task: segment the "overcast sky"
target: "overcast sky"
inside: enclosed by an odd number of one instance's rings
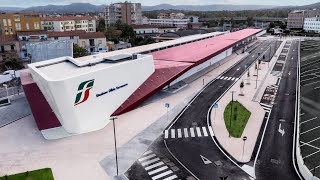
[[[155,5],[165,3],[169,3],[175,5],[195,5],[218,4],[234,4],[239,5],[243,4],[262,5],[280,5],[284,6],[291,5],[304,5],[319,2],[319,0],[267,0],[263,1],[259,0],[168,0],[170,1],[162,0],[133,0],[130,2],[139,2],[143,5]],[[0,0],[0,7],[22,7],[39,6],[51,4],[58,5],[64,5],[68,4],[73,3],[85,2],[98,5],[105,4],[120,2],[119,0]]]

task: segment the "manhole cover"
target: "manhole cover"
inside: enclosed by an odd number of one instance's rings
[[[222,166],[224,164],[222,162],[218,160],[219,161],[214,161],[214,164],[217,166]]]
[[[177,166],[173,166],[173,167],[170,168],[175,172],[180,170]]]
[[[275,164],[279,164],[280,162],[280,160],[275,159],[271,159],[270,162]]]

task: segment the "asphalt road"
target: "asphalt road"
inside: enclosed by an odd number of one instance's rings
[[[175,137],[164,139],[164,136],[160,137],[153,143],[149,149],[154,149],[157,156],[165,156],[165,158],[170,159],[181,171],[174,172],[182,179],[189,177],[192,172],[196,178],[203,180],[213,180],[228,176],[228,180],[235,179],[249,179],[249,176],[237,166],[234,164],[223,154],[221,152],[213,141],[211,136],[205,136],[203,129],[200,129],[202,135],[201,137],[187,138],[178,138],[176,133]],[[272,42],[266,41],[259,46],[247,57],[223,74],[224,77],[229,77],[228,80],[217,79],[214,81],[198,96],[194,100],[173,122],[174,122],[170,127],[169,131],[174,130],[175,132],[179,129],[189,128],[203,127],[207,127],[207,114],[212,104],[218,100],[220,96],[232,86],[235,81],[230,78],[239,78],[245,72],[247,67],[254,63],[261,54],[266,51],[269,46]],[[142,171],[141,164],[138,160],[135,164],[133,164],[126,174],[129,179],[135,179],[138,177],[143,177],[143,179],[150,179],[153,177],[148,176],[146,171]],[[208,159],[212,163],[205,163],[201,157],[202,156]],[[172,155],[181,162],[179,163],[170,155]],[[169,150],[173,154],[167,155]],[[191,173],[187,172],[185,169],[189,169]],[[167,148],[164,147],[166,142]],[[163,142],[161,144],[161,137]],[[180,163],[184,166],[183,168]]]
[[[297,73],[298,51],[298,41],[293,41],[289,51],[281,79],[278,91],[273,108],[272,109],[267,127],[263,142],[256,166],[256,178],[266,180],[272,178],[278,180],[298,180],[299,178],[294,169],[292,157],[293,138],[294,128],[295,112],[296,90]],[[284,129],[284,135],[282,132]]]

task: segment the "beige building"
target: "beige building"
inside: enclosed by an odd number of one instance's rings
[[[98,52],[99,47],[106,47],[107,43],[106,44],[106,39],[105,35],[101,32],[90,32],[86,33],[83,33],[79,34],[79,41],[78,45],[81,47],[85,48],[89,53]]]
[[[16,32],[21,31],[37,31],[41,29],[41,25],[40,14],[36,13],[25,13],[13,14],[9,14],[3,13],[5,14],[0,14],[0,34],[9,35],[16,34]]]
[[[7,58],[11,56],[18,56],[19,48],[19,44],[17,39],[15,35],[0,35],[0,63],[1,63]]]
[[[320,15],[320,11],[315,9],[316,10],[297,10],[293,11],[288,14],[288,20],[287,27],[290,29],[294,28],[301,29],[303,28],[305,23],[304,24],[305,18],[319,17],[318,16]]]
[[[117,23],[115,22],[119,20],[123,23],[131,25],[132,24],[138,24],[136,25],[142,24],[142,16],[141,3],[132,3],[125,1],[127,2],[121,3],[116,3],[108,5],[105,9],[105,21],[106,27],[110,26],[112,24]]]

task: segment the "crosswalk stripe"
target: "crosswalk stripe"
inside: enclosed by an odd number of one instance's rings
[[[200,127],[196,127],[196,130],[199,138],[200,137],[203,136],[201,134]]]
[[[225,80],[229,77],[226,77],[222,80]]]
[[[164,179],[162,180],[172,180],[179,177],[175,176],[177,175],[173,175]]]
[[[161,167],[152,171],[148,172],[149,175],[153,175],[153,174],[157,173],[166,169],[168,169],[168,166],[164,166],[162,167]]]
[[[225,77],[223,76],[222,76],[218,79],[223,79]]]
[[[155,154],[150,154],[152,155],[149,155],[139,159],[140,163],[141,162],[148,159],[152,158],[156,156]]]
[[[174,172],[170,170],[165,172],[164,172],[153,177],[152,176],[152,180],[156,180],[169,174],[173,173]]]
[[[184,135],[187,139],[188,135],[188,129],[186,128],[184,128]]]
[[[193,128],[190,128],[191,137],[195,137],[195,133]]]
[[[176,130],[178,131],[178,138],[182,138],[182,134],[181,129]]]
[[[145,166],[160,160],[159,158],[156,158],[142,163],[140,164],[143,166]]]
[[[175,138],[175,129],[171,129],[171,138]]]
[[[204,136],[208,136],[208,134],[206,128],[207,127],[202,127],[202,128],[204,135]]]
[[[149,150],[144,153],[143,154],[143,155],[147,155],[153,152],[150,150]]]
[[[229,80],[233,77],[230,77],[226,80]]]
[[[145,170],[149,170],[156,167],[163,165],[165,164],[163,162],[159,162],[157,163],[156,163],[145,168]]]
[[[219,76],[215,79],[220,79],[221,76]]]
[[[168,130],[165,130],[165,139],[168,139]]]
[[[235,81],[238,81],[240,79],[238,78],[237,77]]]
[[[209,126],[209,131],[211,136],[214,136],[214,134],[211,126]]]
[[[235,79],[234,76],[231,80],[233,81]]]

